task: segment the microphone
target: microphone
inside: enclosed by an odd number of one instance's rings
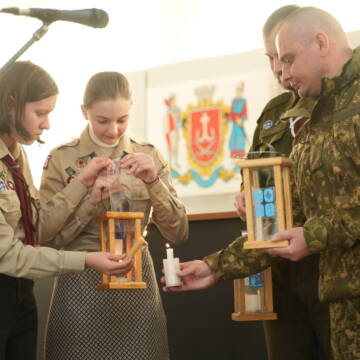
[[[78,10],[66,10],[46,9],[38,8],[22,9],[14,7],[0,9],[0,12],[13,14],[16,15],[23,15],[37,18],[48,24],[58,20],[74,22],[89,26],[96,28],[103,28],[108,24],[109,18],[108,14],[104,10],[96,9],[97,8]]]

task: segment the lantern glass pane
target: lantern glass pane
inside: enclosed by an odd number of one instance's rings
[[[265,312],[264,305],[264,277],[263,273],[257,273],[245,278],[245,313],[254,313]]]
[[[252,200],[252,211],[254,222],[254,232],[256,241],[263,241],[270,240],[273,235],[278,232],[278,226],[276,206],[276,195],[274,181],[274,171],[273,167],[263,167],[259,168],[250,168],[250,184]]]

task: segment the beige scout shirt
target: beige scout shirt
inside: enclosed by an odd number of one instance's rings
[[[85,253],[57,251],[46,247],[35,247],[24,244],[25,236],[22,224],[20,202],[16,193],[13,178],[5,163],[0,160],[0,273],[14,277],[35,278],[56,275],[66,272],[79,271],[85,270]],[[39,194],[33,183],[31,174],[25,152],[21,145],[15,144],[10,151],[0,138],[0,159],[8,155],[18,160],[28,186],[33,202],[39,209],[37,240],[39,242],[39,234],[44,237],[51,236],[61,228],[70,214],[87,191],[85,187],[77,181],[75,181],[54,197],[46,206],[39,208]],[[36,214],[35,208],[32,213]]]
[[[175,190],[172,185],[168,166],[154,146],[148,143],[139,143],[124,135],[110,158],[117,158],[124,151],[131,153],[141,152],[150,155],[153,159],[158,172],[159,180],[153,184],[147,185],[139,179],[132,177],[131,186],[131,210],[144,213],[142,228],[148,223],[151,206],[153,210],[152,217],[160,232],[167,241],[174,243],[179,243],[186,240],[188,236],[188,222],[184,206],[178,199]],[[82,133],[80,137],[55,149],[50,153],[48,165],[44,171],[41,183],[40,194],[42,201],[47,201],[64,188],[81,170],[92,157],[97,156],[109,157],[99,146],[92,141],[87,127]],[[43,242],[52,247],[76,250],[98,251],[100,246],[98,225],[95,219],[96,215],[106,210],[104,204],[98,204],[96,212],[84,211],[86,198],[69,220],[67,225],[51,240],[47,239]]]

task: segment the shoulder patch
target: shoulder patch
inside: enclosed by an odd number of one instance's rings
[[[273,125],[273,121],[271,120],[265,120],[265,122],[263,124],[263,129],[267,130],[271,128]]]

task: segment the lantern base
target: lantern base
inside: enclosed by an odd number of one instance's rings
[[[253,249],[270,248],[285,247],[289,246],[289,242],[288,240],[278,241],[271,241],[268,240],[264,241],[245,241],[243,247],[245,249]]]
[[[232,313],[232,320],[235,321],[250,321],[269,320],[276,320],[277,318],[277,313],[271,312],[265,312],[267,313],[260,312],[262,313],[247,313],[243,314],[239,313]]]
[[[96,288],[98,290],[103,290],[122,289],[139,289],[146,288],[147,286],[145,282],[135,282],[131,281],[127,282],[117,282],[111,281],[113,282],[102,283],[98,284]]]

